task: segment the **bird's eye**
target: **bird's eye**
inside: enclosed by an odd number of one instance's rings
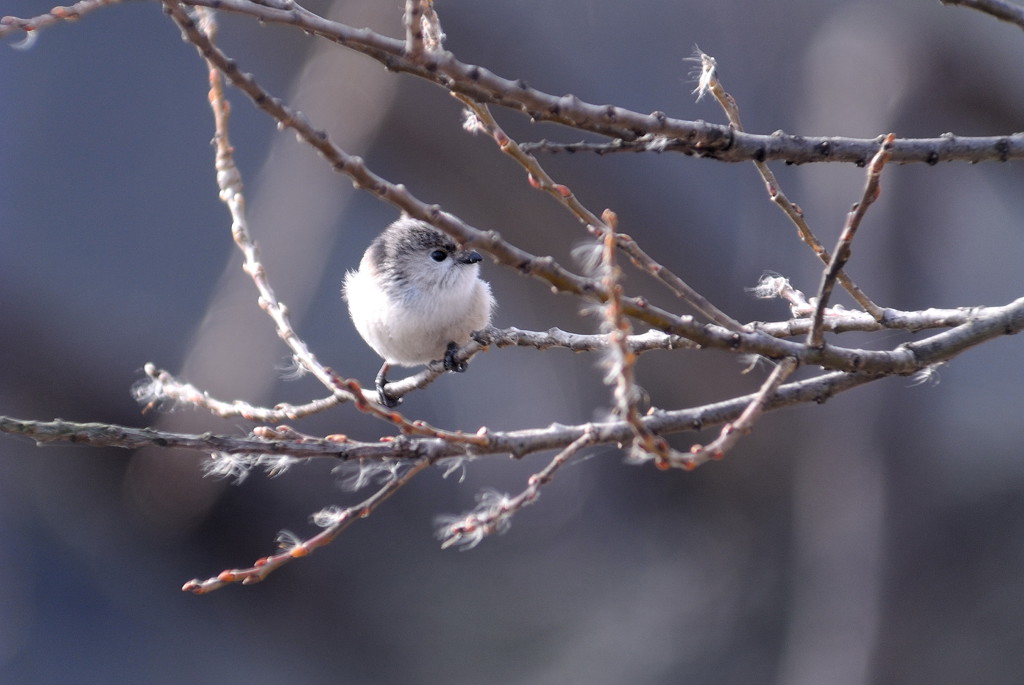
[[[439,249],[430,252],[430,258],[437,262],[441,262],[446,259],[448,255],[446,251]]]

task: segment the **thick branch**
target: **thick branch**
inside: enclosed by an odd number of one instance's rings
[[[367,459],[427,459],[434,462],[447,457],[471,455],[508,454],[518,458],[537,451],[564,448],[590,431],[593,436],[593,444],[615,444],[631,441],[635,429],[627,420],[571,425],[553,424],[545,428],[498,432],[480,431],[481,443],[469,446],[440,438],[400,436],[386,442],[358,442],[338,435],[333,439],[269,440],[260,438],[209,434],[193,435],[99,423],[76,423],[58,419],[50,422],[22,420],[0,415],[0,432],[29,437],[41,446],[51,444],[71,444],[132,449],[147,447],[175,448],[231,455],[283,455],[295,458],[329,457],[344,460]],[[757,397],[756,393],[688,409],[655,411],[639,419],[647,429],[659,435],[695,431],[737,419]],[[836,394],[883,377],[864,373],[831,373],[781,386],[764,405],[765,411],[805,403],[821,403]]]
[[[646,134],[666,138],[664,149],[723,161],[782,160],[792,163],[841,162],[866,165],[881,144],[881,138],[807,137],[779,132],[768,135],[742,133],[721,125],[671,118],[661,112],[644,114],[612,105],[597,105],[585,102],[570,94],[558,96],[533,89],[525,81],[503,78],[482,67],[463,63],[446,51],[419,53],[414,61],[405,56],[406,41],[384,36],[365,28],[359,29],[326,19],[296,5],[289,9],[277,9],[242,0],[184,0],[184,4],[208,7],[245,14],[270,23],[288,24],[338,43],[377,60],[390,70],[412,74],[482,103],[498,105],[524,113],[535,120],[557,123],[616,139],[631,141]],[[1024,133],[990,137],[959,137],[950,133],[931,139],[898,139],[893,143],[892,163],[936,163],[946,161],[1001,161],[1024,158]]]

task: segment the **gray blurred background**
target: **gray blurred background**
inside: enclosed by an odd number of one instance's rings
[[[396,683],[1019,683],[1024,681],[1024,473],[1020,339],[1000,339],[941,367],[935,384],[892,378],[816,405],[771,414],[725,460],[686,474],[627,466],[616,449],[597,449],[565,468],[508,532],[468,552],[442,551],[433,536],[435,515],[465,512],[484,486],[516,493],[549,456],[473,463],[463,484],[430,471],[314,557],[287,566],[261,584],[197,597],[179,591],[184,580],[247,564],[270,551],[280,528],[310,535],[309,513],[355,500],[326,461],[299,465],[277,480],[255,475],[239,486],[201,479],[197,454],[62,447],[39,449],[19,439],[0,437],[0,681],[7,683],[211,682]],[[183,430],[246,431],[246,421],[218,421],[191,410],[143,416],[128,391],[150,361],[221,397],[270,404],[324,395],[311,379],[286,380],[289,359],[240,269],[214,182],[204,67],[154,1],[116,6],[41,33],[30,50],[0,47],[0,413],[22,418],[100,421]],[[861,136],[995,135],[1024,129],[1024,34],[985,15],[927,0],[654,1],[438,0],[449,48],[461,58],[549,92],[689,119],[724,120],[713,101],[694,102],[688,62],[694,43],[713,56],[750,132]],[[458,104],[441,90],[289,28],[222,15],[220,44],[271,92],[287,98],[379,173],[482,228],[563,262],[586,234],[486,139],[462,132]],[[614,208],[623,230],[741,321],[784,318],[782,303],[753,300],[744,290],[770,269],[811,291],[820,266],[769,202],[753,168],[671,155],[560,156],[541,160],[592,209]],[[1003,303],[1021,295],[1024,166],[990,163],[886,168],[882,194],[858,235],[849,273],[880,304],[905,309]],[[323,362],[369,384],[380,362],[355,334],[338,294],[342,276],[396,211],[364,195],[233,92],[232,135],[265,265],[299,330]],[[599,418],[610,403],[591,355],[506,349],[479,355],[466,375],[444,377],[403,405],[409,415],[448,427],[508,429]],[[692,406],[750,391],[760,380],[727,354],[653,353],[643,357],[638,378],[658,407]],[[832,245],[864,174],[848,165],[773,168],[825,243]],[[575,302],[490,264],[484,267],[500,303],[496,325],[594,331]],[[401,1],[309,2],[309,7],[351,24],[401,36]],[[375,437],[382,426],[344,407],[296,425],[305,432]],[[516,138],[578,140],[580,134],[498,113]],[[4,0],[0,13],[31,16],[50,9],[42,1]],[[634,272],[625,285],[675,309],[648,278]],[[897,345],[897,334],[849,344]],[[675,438],[681,448],[709,435]]]

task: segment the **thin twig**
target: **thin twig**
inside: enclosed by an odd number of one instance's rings
[[[879,150],[873,158],[867,169],[865,185],[860,201],[854,204],[847,216],[844,228],[841,233],[831,259],[823,273],[812,319],[812,327],[807,339],[808,346],[818,348],[823,345],[822,321],[835,281],[851,255],[853,238],[868,208],[877,198],[880,192],[879,181],[882,169],[891,156],[892,143],[895,137],[891,132],[885,138]]]
[[[183,585],[182,590],[200,594],[205,594],[233,583],[252,584],[262,581],[272,572],[295,559],[306,557],[317,549],[331,543],[338,535],[355,521],[368,516],[382,503],[432,463],[429,459],[421,459],[411,464],[404,472],[390,480],[372,495],[355,506],[342,510],[326,510],[313,519],[324,524],[321,532],[304,540],[299,539],[290,533],[282,532],[278,538],[283,551],[258,559],[251,567],[225,570],[216,576],[204,580],[192,579]]]
[[[513,516],[523,508],[537,501],[542,487],[550,482],[559,468],[582,449],[593,443],[593,434],[586,429],[582,435],[555,455],[547,465],[528,479],[526,488],[514,497],[488,490],[477,495],[478,505],[474,510],[458,516],[439,516],[437,536],[442,542],[441,548],[457,547],[464,550],[474,547],[487,536],[495,533],[502,534],[508,530]]]
[[[475,65],[468,65],[441,51],[426,59],[412,60],[405,56],[406,43],[365,29],[359,29],[326,19],[291,2],[257,3],[246,0],[183,0],[187,5],[208,7],[251,16],[263,22],[287,24],[362,52],[393,70],[407,72],[473,98],[477,102],[494,104],[518,110],[537,120],[550,121],[611,137],[627,145],[646,136],[667,142],[647,148],[656,151],[664,150],[734,162],[777,159],[791,163],[840,162],[866,164],[878,141],[840,137],[816,137],[775,133],[768,135],[752,134],[698,121],[673,119],[660,112],[644,114],[620,107],[593,105],[572,96],[554,96],[529,87],[522,81],[503,78]],[[1024,132],[1004,136],[962,137],[947,133],[938,138],[895,140],[892,160],[897,163],[925,163],[931,165],[947,161],[979,162],[1024,159]],[[7,16],[0,18],[0,39],[15,31],[35,31],[59,22],[77,19],[85,13],[123,0],[84,0],[29,19]],[[1024,9],[1000,0],[940,0],[945,4],[955,4],[976,9],[1024,27]]]
[[[633,330],[621,307],[621,272],[615,261],[617,216],[607,209],[602,218],[607,228],[602,241],[601,263],[602,279],[611,296],[604,305],[604,327],[608,332],[608,351],[604,361],[609,370],[604,379],[605,383],[614,386],[615,414],[629,424],[634,430],[628,457],[633,461],[641,462],[653,459],[657,465],[662,466],[675,462],[670,446],[665,438],[654,433],[643,423],[639,408],[641,394],[634,381],[634,369],[637,357],[629,348],[626,341]]]
[[[747,407],[735,421],[727,423],[721,430],[719,436],[706,446],[692,445],[690,455],[693,460],[693,467],[711,459],[721,459],[729,450],[733,448],[742,436],[750,433],[755,422],[764,412],[766,406],[779,387],[798,366],[793,358],[786,358],[778,363]]]
[[[469,131],[483,130],[495,140],[501,150],[526,170],[530,185],[547,193],[571,212],[593,235],[600,236],[609,232],[609,228],[604,221],[582,204],[568,186],[554,181],[534,156],[524,151],[516,141],[507,135],[492,115],[488,107],[465,96],[454,94],[467,108],[471,119],[467,119],[465,127]],[[628,235],[615,233],[617,247],[625,252],[636,266],[653,275],[681,299],[712,321],[729,330],[738,331],[743,329],[741,324],[723,312],[669,269],[652,258]]]
[[[209,434],[194,435],[108,424],[25,420],[0,416],[0,432],[30,438],[40,445],[70,444],[133,449],[148,447],[184,449],[220,455],[283,455],[297,459],[325,457],[345,461],[364,459],[438,459],[466,455],[465,446],[438,438],[407,436],[379,442],[359,442],[340,435],[331,438],[296,440]],[[472,448],[473,455],[508,454],[518,458],[543,450],[563,448],[590,430],[594,436],[594,444],[629,443],[634,436],[634,427],[627,422],[619,420],[575,425],[560,425],[511,431],[489,431],[487,444]],[[737,419],[756,396],[747,395],[687,409],[659,410],[642,417],[641,421],[653,432],[661,435],[701,430]],[[765,409],[771,410],[802,403],[820,403],[837,394],[884,377],[876,374],[836,372],[781,386]],[[919,369],[933,364],[922,364]]]
[[[764,160],[754,158],[753,163],[763,180],[770,198],[783,212],[797,228],[800,237],[825,264],[830,263],[830,255],[808,225],[801,209],[784,194],[774,174]],[[701,63],[697,90],[698,99],[709,92],[723,109],[731,126],[738,131],[744,131],[736,101],[724,88],[717,74],[716,60],[698,49],[695,57],[690,59]],[[838,274],[841,284],[866,312],[872,315],[876,320],[880,320],[884,314],[884,310],[873,303],[853,281],[843,271]]]
[[[424,49],[424,39],[422,21],[422,0],[406,0],[403,20],[405,28],[405,56],[412,60],[418,59]]]
[[[310,373],[337,395],[339,400],[355,399],[345,387],[345,381],[319,363],[292,326],[287,308],[277,297],[270,283],[257,246],[251,237],[246,212],[242,176],[234,161],[234,152],[230,142],[228,128],[230,108],[224,93],[221,75],[215,64],[207,58],[209,82],[209,102],[214,118],[215,128],[214,137],[216,178],[219,190],[219,197],[228,209],[232,220],[231,231],[234,242],[243,255],[243,270],[251,277],[259,295],[258,304],[273,321],[278,335],[291,350],[294,358],[301,368]],[[201,8],[202,12],[197,30],[211,45],[216,35],[216,26],[212,11]]]
[[[24,32],[29,34],[57,23],[72,21],[76,21],[86,14],[100,8],[119,3],[125,0],[81,0],[69,6],[55,6],[49,12],[30,18],[22,18],[11,16],[0,17],[0,39],[15,32]]]
[[[238,417],[255,422],[276,423],[293,420],[319,413],[339,404],[342,400],[335,394],[299,405],[280,403],[271,408],[256,406],[241,400],[224,401],[212,397],[192,384],[178,379],[166,370],[160,369],[148,362],[144,367],[144,372],[149,379],[138,382],[133,389],[133,394],[147,409],[165,402],[188,405],[206,410],[213,415],[223,418]]]
[[[244,258],[243,269],[252,279],[259,293],[259,305],[272,319],[279,336],[290,348],[297,363],[316,378],[340,400],[351,401],[358,410],[389,422],[405,434],[430,435],[462,443],[480,444],[484,437],[434,427],[423,421],[411,421],[398,412],[377,405],[376,394],[363,390],[356,380],[339,377],[333,370],[320,364],[291,324],[287,307],[278,300],[270,284],[257,247],[249,232],[241,174],[234,163],[233,152],[228,135],[229,107],[223,91],[220,68],[209,55],[203,55],[208,66],[210,87],[209,100],[214,115],[217,181],[221,199],[228,208],[232,218],[232,235]],[[198,41],[214,50],[213,38],[216,28],[211,11],[202,8],[201,26],[197,26],[173,0],[165,0],[165,6],[179,11],[171,13],[177,21],[181,17],[187,19],[187,37],[194,42]]]

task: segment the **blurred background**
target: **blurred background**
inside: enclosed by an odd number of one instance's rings
[[[239,486],[203,478],[195,453],[36,446],[0,436],[0,680],[6,683],[212,682],[393,683],[1019,683],[1024,681],[1024,467],[1021,340],[1006,338],[965,353],[924,384],[894,377],[813,405],[772,413],[723,461],[683,474],[626,465],[615,448],[595,449],[561,470],[538,502],[517,515],[509,532],[467,552],[442,551],[434,537],[434,516],[468,511],[483,487],[517,493],[551,455],[471,463],[464,482],[429,471],[325,549],[253,585],[197,597],[180,591],[183,581],[246,565],[270,551],[280,528],[311,535],[310,514],[328,505],[355,503],[328,460],[298,465],[276,480],[255,474]],[[214,181],[205,67],[155,2],[125,3],[43,31],[27,50],[8,38],[0,55],[0,415],[239,433],[251,428],[244,420],[216,420],[193,410],[142,415],[129,390],[151,361],[221,398],[271,404],[323,396],[311,379],[287,380],[290,361],[241,269]],[[449,48],[460,58],[552,93],[688,119],[725,120],[712,101],[693,102],[689,57],[695,44],[713,56],[749,131],[868,137],[1004,134],[1024,129],[1024,35],[1014,26],[930,0],[653,1],[437,1]],[[586,233],[486,139],[464,133],[458,103],[439,89],[298,31],[222,14],[219,43],[271,92],[288,100],[378,173],[479,227],[566,264]],[[541,158],[547,169],[594,210],[615,209],[623,231],[740,321],[785,319],[786,307],[745,293],[769,269],[811,292],[821,267],[769,201],[753,167],[665,154]],[[902,309],[1002,304],[1020,296],[1024,168],[1018,163],[886,167],[881,198],[861,228],[848,271],[876,302]],[[338,293],[344,273],[396,211],[366,196],[233,91],[232,134],[253,224],[272,283],[321,362],[370,384],[380,362],[355,333]],[[403,404],[407,415],[451,428],[510,429],[601,418],[611,403],[591,355],[507,348],[479,355],[466,375],[447,375]],[[645,354],[637,376],[657,407],[689,407],[751,391],[763,378],[724,353]],[[782,187],[829,247],[862,188],[863,171],[848,165],[775,166]],[[498,267],[483,265],[499,301],[495,325],[592,332],[597,326],[572,300]],[[402,36],[400,0],[316,1],[306,6],[346,23]],[[383,427],[344,407],[294,425],[301,431],[374,439]],[[497,112],[517,140],[579,140],[579,133]],[[626,289],[678,310],[650,279],[633,271]],[[51,8],[38,0],[5,0],[0,12],[28,17]],[[894,334],[842,342],[890,347],[904,339]],[[673,441],[680,449],[709,435],[681,435]]]

